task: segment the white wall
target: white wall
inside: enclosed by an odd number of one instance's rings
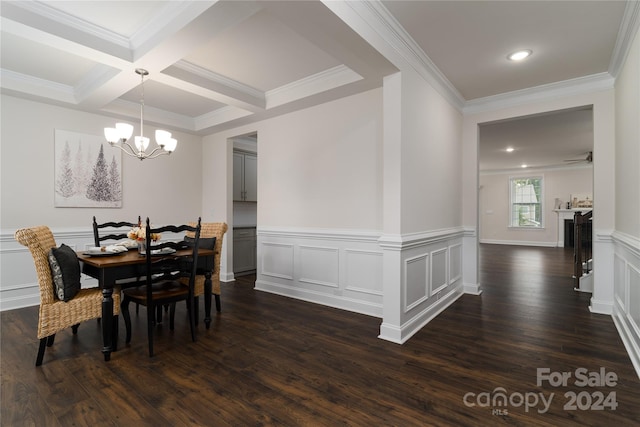
[[[461,136],[462,114],[446,101],[434,88],[415,73],[403,71],[402,76],[401,108],[402,120],[401,132],[402,206],[401,233],[405,234],[458,227],[462,222],[461,195]]]
[[[258,131],[258,198],[257,209],[258,257],[257,288],[293,297],[374,315],[381,316],[382,296],[380,248],[377,243],[382,227],[382,90],[376,89],[370,91],[213,135],[204,138],[204,162],[215,166],[204,169],[203,210],[213,218],[224,219],[233,228],[233,212],[231,199],[232,139],[236,136]],[[224,264],[232,266],[232,229],[225,244]],[[231,280],[230,269],[221,268],[223,278]],[[221,185],[226,176],[227,184]]]
[[[486,243],[543,246],[556,246],[558,239],[558,215],[554,210],[554,204],[556,197],[566,203],[572,194],[593,194],[593,172],[591,167],[582,168],[535,170],[531,170],[525,173],[520,171],[509,173],[480,174],[479,206],[480,224],[480,243]],[[508,228],[510,211],[509,200],[509,182],[511,178],[521,176],[543,176],[543,192],[544,196],[543,209],[543,229]]]
[[[258,222],[260,226],[283,227],[304,227],[355,230],[380,230],[382,226],[382,91],[378,89],[278,117],[258,124]]]
[[[2,152],[1,167],[1,227],[4,232],[26,226],[46,224],[53,228],[68,227],[90,227],[93,214],[102,219],[135,220],[139,215],[148,216],[157,224],[181,221],[201,215],[202,164],[200,160],[201,146],[201,137],[173,132],[178,141],[178,149],[171,155],[143,161],[123,155],[122,177],[123,195],[122,208],[112,209],[80,208],[55,208],[53,203],[54,193],[54,130],[59,129],[101,136],[104,127],[115,124],[116,119],[2,95],[1,128],[1,143]],[[149,127],[144,133],[151,134],[153,129]]]
[[[123,199],[122,208],[54,208],[54,132],[57,128],[86,134],[101,135],[104,127],[111,125],[117,120],[112,118],[2,95],[0,147],[1,152],[0,183],[1,198],[0,217],[0,297],[2,309],[13,308],[40,303],[33,264],[28,250],[16,243],[13,237],[15,229],[44,224],[51,228],[58,243],[67,243],[79,249],[93,241],[91,222],[94,215],[101,221],[114,220],[136,220],[138,216],[150,216],[155,225],[195,220],[202,212],[202,186],[201,137],[175,132],[174,136],[178,139],[178,148],[172,155],[143,161],[123,156],[122,174]],[[150,135],[153,128],[144,130]]]
[[[613,317],[636,370],[640,377],[640,184],[640,119],[640,45],[640,32],[637,32],[625,64],[616,82],[616,179],[615,206],[616,210],[614,240],[615,247],[614,262],[614,281],[615,285]]]

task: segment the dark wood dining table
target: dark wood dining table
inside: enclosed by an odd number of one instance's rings
[[[103,293],[102,310],[102,317],[103,351],[105,361],[109,361],[111,352],[117,350],[117,343],[112,342],[113,320],[113,291],[116,285],[116,281],[146,276],[146,257],[135,250],[130,250],[124,253],[102,256],[89,255],[81,251],[77,253],[81,265],[82,273],[97,279]],[[198,249],[198,274],[205,274],[205,323],[207,330],[210,326],[211,320],[211,304],[212,286],[211,275],[214,265],[214,250],[206,249]],[[163,256],[175,259],[192,256],[192,250],[187,249]]]

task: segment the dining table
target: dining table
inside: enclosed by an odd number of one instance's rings
[[[105,361],[109,361],[112,351],[117,350],[117,342],[113,342],[113,292],[116,287],[116,282],[126,279],[134,279],[146,276],[146,257],[135,249],[119,253],[110,253],[98,254],[80,250],[77,254],[80,263],[82,273],[96,279],[103,293],[102,308],[102,325],[103,347],[102,351]],[[205,276],[204,294],[205,300],[205,325],[208,330],[211,322],[211,304],[212,286],[211,275],[214,265],[214,250],[198,248],[197,273]],[[164,256],[178,261],[182,258],[191,257],[193,253],[191,249],[184,249]],[[135,285],[135,281],[129,281],[127,285]]]

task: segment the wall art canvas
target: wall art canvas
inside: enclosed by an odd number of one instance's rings
[[[54,207],[94,207],[117,208],[122,207],[122,154],[120,150],[112,147],[105,141],[103,137],[56,129],[55,133],[54,202]]]

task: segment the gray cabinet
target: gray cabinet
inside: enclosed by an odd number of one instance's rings
[[[233,270],[235,275],[248,274],[256,271],[256,229],[252,227],[233,228]]]
[[[233,156],[233,200],[238,201],[257,202],[257,157],[255,154],[242,152],[238,151],[234,151]]]

